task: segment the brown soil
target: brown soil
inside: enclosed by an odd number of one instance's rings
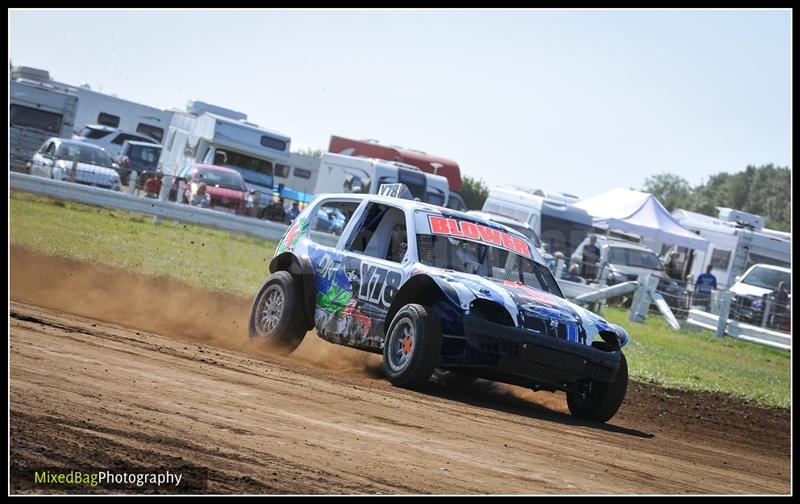
[[[208,493],[320,493],[687,494],[787,494],[789,490],[790,411],[764,408],[717,393],[684,392],[632,381],[620,413],[606,425],[584,422],[568,415],[563,394],[537,393],[517,387],[480,381],[469,393],[431,384],[417,392],[394,388],[381,377],[380,357],[328,344],[310,333],[292,357],[277,357],[250,343],[245,330],[251,300],[209,292],[166,279],[146,277],[108,267],[51,257],[11,247],[11,492],[27,493],[24,470],[40,467],[201,466],[209,469]]]

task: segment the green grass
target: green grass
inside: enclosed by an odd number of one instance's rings
[[[617,308],[607,307],[604,315],[607,320],[625,327],[632,339],[625,349],[631,375],[637,379],[686,390],[723,391],[735,396],[769,406],[790,407],[790,352],[733,339],[729,337],[717,338],[713,332],[706,330],[695,332],[671,330],[660,315],[650,313],[643,325],[628,321],[629,311]]]
[[[170,220],[156,226],[152,217],[56,200],[11,190],[11,243],[30,248],[42,253],[107,264],[143,274],[172,277],[189,284],[248,297],[253,296],[266,274],[267,265],[274,252],[275,243],[188,224],[177,225]],[[625,349],[632,378],[681,389],[719,391],[769,406],[789,407],[790,402],[790,356],[787,352],[729,338],[720,340],[710,332],[671,331],[661,316],[649,314],[645,324],[628,322],[628,311],[607,307],[604,315],[610,321],[621,325],[629,331],[632,340]]]
[[[218,291],[252,297],[267,274],[267,266],[273,255],[276,243],[190,224],[176,224],[173,220],[154,225],[152,216],[106,209],[52,199],[11,190],[10,207],[11,243],[46,254],[106,264],[149,275],[171,277],[186,283]]]

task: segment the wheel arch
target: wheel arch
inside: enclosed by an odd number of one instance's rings
[[[312,264],[308,258],[299,256],[291,252],[284,252],[273,258],[269,265],[269,272],[274,273],[278,271],[286,271],[293,277],[301,291],[306,321],[306,328],[310,329],[314,327],[314,317],[316,305],[316,283],[314,277]]]
[[[384,327],[384,334],[386,334],[391,323],[397,312],[404,306],[411,303],[419,304],[430,307],[435,303],[439,301],[448,301],[452,304],[458,305],[457,301],[458,297],[454,289],[447,285],[426,274],[420,274],[412,277],[404,283],[395,296],[387,312]]]

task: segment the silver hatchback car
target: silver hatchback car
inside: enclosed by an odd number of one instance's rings
[[[120,190],[120,177],[117,171],[117,166],[105,150],[99,146],[76,140],[53,137],[48,139],[34,155],[30,163],[30,174],[37,175],[57,180],[68,181],[115,190]]]

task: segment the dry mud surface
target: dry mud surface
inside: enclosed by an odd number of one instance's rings
[[[310,333],[296,353],[288,357],[274,356],[248,343],[245,327],[251,300],[211,293],[168,280],[144,277],[105,267],[48,257],[12,246],[10,325],[10,431],[11,493],[27,493],[22,480],[26,470],[41,467],[202,466],[208,468],[208,493],[318,494],[322,493],[571,494],[785,494],[790,491],[789,410],[761,408],[720,394],[680,392],[632,381],[623,407],[608,425],[583,422],[568,415],[563,394],[539,392],[481,381],[468,393],[431,383],[418,392],[395,388],[382,378],[379,357],[328,344]]]

